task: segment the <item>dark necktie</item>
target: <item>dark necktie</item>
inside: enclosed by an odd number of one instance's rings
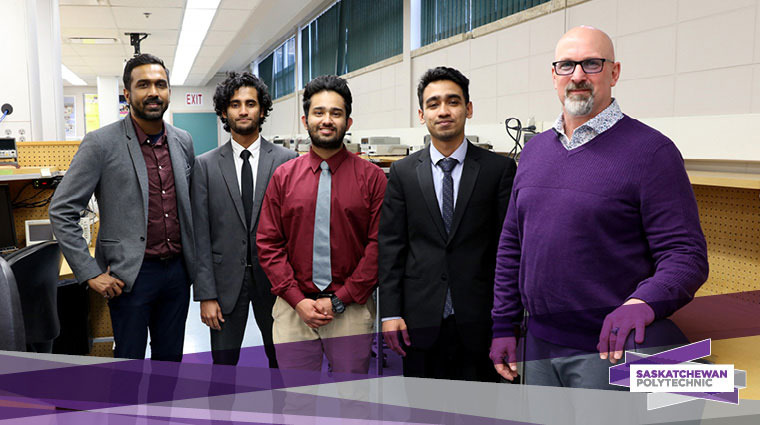
[[[450,233],[454,209],[454,203],[453,180],[451,173],[458,162],[455,158],[443,158],[438,162],[438,166],[443,170],[444,174],[442,181],[442,198],[441,213],[447,235]],[[446,318],[454,313],[453,306],[451,298],[450,289],[447,288],[446,298],[444,308],[443,317]]]
[[[253,195],[254,189],[252,169],[249,159],[252,155],[250,151],[246,150],[243,150],[240,155],[243,160],[243,164],[241,170],[241,192],[244,210],[244,219],[247,230],[249,248],[247,254],[248,265],[250,263],[250,241],[250,234],[251,218],[253,206]]]

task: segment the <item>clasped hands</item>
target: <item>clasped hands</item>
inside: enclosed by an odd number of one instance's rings
[[[334,313],[332,309],[332,302],[330,298],[325,297],[314,300],[305,297],[294,307],[299,316],[308,327],[315,329],[328,324],[334,317]]]

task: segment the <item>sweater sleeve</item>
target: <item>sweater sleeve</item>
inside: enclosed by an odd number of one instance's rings
[[[493,337],[514,336],[514,325],[522,319],[523,309],[519,287],[519,275],[521,252],[516,202],[517,194],[513,188],[509,201],[506,218],[503,225],[497,250],[494,290],[494,305],[492,310],[493,328]]]
[[[706,243],[700,224],[696,200],[679,151],[671,141],[668,141],[653,152],[641,177],[640,193],[641,218],[644,231],[655,266],[653,275],[639,283],[629,298],[637,298],[646,302],[654,311],[657,319],[667,317],[690,301],[696,292],[708,277],[708,265]]]

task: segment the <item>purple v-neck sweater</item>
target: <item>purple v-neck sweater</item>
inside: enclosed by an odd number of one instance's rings
[[[667,136],[625,115],[618,123],[581,147],[567,151],[552,129],[533,138],[522,151],[508,211],[498,247],[493,310],[494,336],[512,336],[513,324],[522,318],[523,307],[530,313],[529,329],[535,336],[556,344],[592,351],[596,346],[604,317],[631,297],[641,299],[651,306],[657,318],[667,317],[688,302],[708,276],[706,243],[700,226],[696,202],[680,153]]]

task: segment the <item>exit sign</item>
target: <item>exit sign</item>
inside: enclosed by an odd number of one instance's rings
[[[186,96],[186,105],[203,105],[203,94],[201,93],[187,93]]]

